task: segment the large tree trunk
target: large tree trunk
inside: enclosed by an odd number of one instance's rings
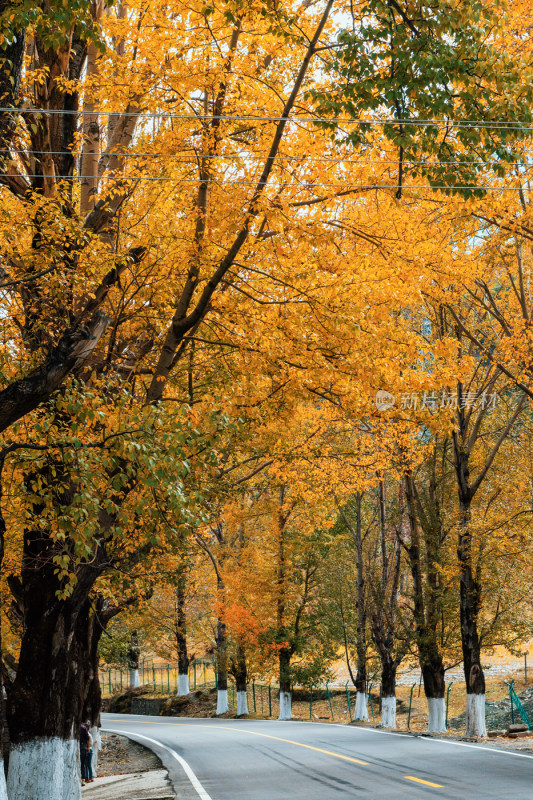
[[[75,598],[59,602],[54,596],[55,583],[41,579],[43,591],[24,592],[24,621],[25,627],[16,677],[8,698],[8,721],[12,745],[8,776],[8,797],[12,800],[74,800],[81,797],[78,736],[88,687],[91,683],[90,643],[88,639],[90,627],[91,605],[86,598],[80,602]]]
[[[24,532],[24,545],[20,578],[12,577],[8,582],[21,612],[23,628],[17,672],[8,696],[7,715],[12,746],[8,774],[8,795],[11,800],[73,800],[80,797],[79,748],[78,733],[87,696],[94,679],[93,642],[96,630],[89,594],[100,572],[96,558],[90,564],[78,565],[76,581],[68,597],[58,597],[58,591],[64,588],[57,576],[54,556],[64,552],[63,545],[56,545],[45,524]],[[40,508],[34,506],[35,520],[39,520]]]
[[[187,629],[186,606],[186,587],[185,576],[182,571],[179,577],[176,589],[176,638],[178,662],[178,688],[177,692],[178,696],[188,695],[190,691],[189,682],[189,671],[190,661],[187,648]]]

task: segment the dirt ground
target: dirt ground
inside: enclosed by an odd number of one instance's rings
[[[139,773],[161,769],[161,763],[158,757],[151,751],[126,737],[111,733],[101,732],[102,746],[98,759],[98,773],[99,777],[132,773]]]

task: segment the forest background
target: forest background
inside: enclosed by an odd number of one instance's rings
[[[530,199],[532,107],[530,34],[532,17],[527,3],[439,0],[152,2],[1,2],[0,216],[1,282],[0,348],[2,681],[6,694],[7,786],[0,769],[0,798],[78,798],[75,732],[82,717],[100,721],[100,658],[117,659],[122,640],[134,674],[140,646],[179,660],[179,693],[186,693],[190,657],[214,655],[217,663],[218,713],[227,713],[228,675],[233,675],[243,714],[249,679],[278,677],[281,719],[291,717],[291,688],[324,680],[344,652],[352,670],[358,719],[366,717],[369,665],[380,674],[382,723],[395,727],[397,670],[403,663],[420,664],[431,732],[445,729],[445,671],[464,664],[468,734],[485,735],[483,655],[498,645],[520,653],[531,637],[531,514],[533,510],[531,275],[533,230]]]

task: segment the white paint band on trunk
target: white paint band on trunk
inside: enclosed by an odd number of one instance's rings
[[[396,696],[389,696],[387,697],[382,697],[381,700],[382,707],[381,708],[381,726],[388,728],[396,728]]]
[[[279,695],[280,703],[280,710],[278,720],[292,720],[292,707],[291,692],[286,692],[280,691]]]
[[[94,725],[90,727],[90,733],[93,742],[92,749],[93,750],[91,764],[93,778],[97,778],[98,762],[98,757],[101,746],[100,728]]]
[[[5,778],[4,767],[4,762],[0,757],[0,800],[7,800],[7,790]]]
[[[130,669],[129,674],[129,682],[130,688],[138,688],[140,685],[140,677],[138,669]]]
[[[81,790],[79,752],[79,744],[77,739],[65,740],[58,737],[37,739],[13,746],[10,755],[7,785],[7,795],[10,800],[81,800]]]
[[[216,714],[218,715],[223,714],[229,712],[228,695],[228,690],[217,689],[217,707]]]
[[[485,715],[485,694],[469,694],[467,696],[466,725],[466,736],[487,737]]]
[[[189,683],[189,679],[188,674],[179,673],[178,678],[178,683],[177,696],[184,696],[190,693]]]
[[[442,733],[446,731],[446,707],[444,697],[432,698],[432,697],[427,698],[428,710],[428,732],[433,733]]]
[[[369,719],[368,714],[368,697],[366,692],[361,692],[357,691],[356,696],[356,700],[354,716],[354,720],[366,721]]]
[[[237,691],[237,715],[239,716],[248,714],[247,691]]]

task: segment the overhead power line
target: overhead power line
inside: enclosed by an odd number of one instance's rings
[[[182,178],[151,176],[104,176],[98,178],[98,182],[105,180],[109,181],[124,182],[128,181],[137,182],[159,182],[215,184],[221,187],[226,186],[240,185],[254,187],[258,185],[259,180],[229,180],[213,179],[203,180],[199,178]],[[333,183],[314,183],[284,182],[264,182],[265,188],[296,188],[308,190],[319,188],[340,189],[338,190],[353,189],[369,190],[374,189],[385,189],[398,190],[398,184],[381,184]],[[518,191],[520,187],[504,187],[480,185],[463,185],[459,184],[438,186],[424,185],[409,185],[403,184],[401,190],[424,190],[441,191],[456,190],[473,191],[477,190],[490,191]],[[6,178],[39,178],[52,177],[35,174],[0,174],[0,181]],[[92,179],[96,180],[95,176],[61,176],[57,178],[58,182],[65,180],[73,180]]]
[[[82,109],[78,110],[48,109],[34,107],[24,108],[0,107],[0,113],[47,114],[106,116],[127,117],[137,117],[143,119],[174,119],[204,121],[215,120],[225,122],[276,122],[337,124],[372,125],[382,126],[390,125],[438,127],[486,128],[492,130],[533,130],[533,121],[507,120],[430,120],[406,118],[375,118],[371,119],[355,118],[294,117],[258,115],[221,115],[199,114],[182,114],[170,112],[160,112],[113,111],[104,109],[92,110]]]
[[[178,153],[143,152],[139,153],[123,152],[110,152],[100,151],[96,153],[90,153],[99,159],[115,156],[121,158],[154,158],[171,159],[181,163],[188,163],[200,159],[217,159],[228,160],[232,159],[253,160],[263,160],[267,158],[267,154],[226,154],[192,153],[188,155]],[[304,164],[313,163],[330,163],[345,164],[353,166],[386,164],[398,166],[398,158],[361,160],[338,157],[314,157],[277,154],[275,160],[284,160],[297,161]],[[507,168],[522,167],[533,167],[533,162],[509,162],[490,160],[464,161],[450,160],[425,161],[404,159],[402,163],[406,165],[431,167],[436,166],[495,166]],[[0,149],[0,153],[20,155],[70,155],[80,157],[88,154],[83,151],[49,151],[17,149]]]

